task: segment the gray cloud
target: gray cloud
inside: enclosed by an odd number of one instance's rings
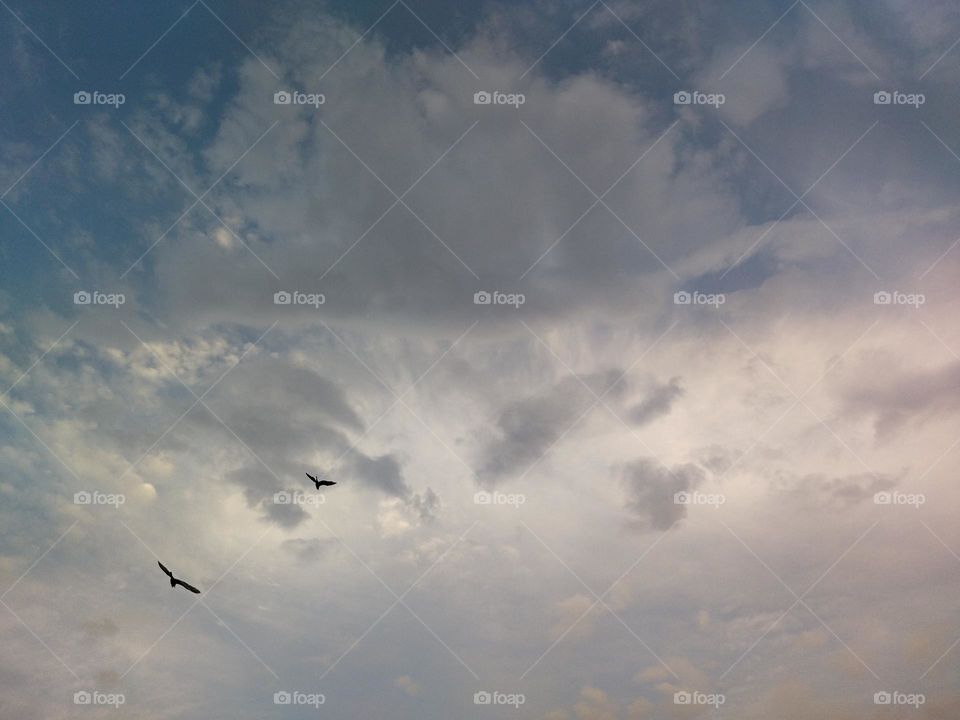
[[[619,474],[627,496],[626,507],[634,517],[635,523],[640,529],[663,531],[668,530],[687,516],[687,505],[675,503],[674,497],[676,493],[694,490],[705,480],[705,474],[698,466],[691,464],[677,465],[667,469],[654,459],[641,458],[620,469]]]
[[[643,399],[628,410],[628,417],[634,423],[641,426],[649,423],[661,416],[669,413],[672,408],[674,402],[685,394],[680,382],[680,378],[674,377],[666,383],[654,385]]]
[[[412,510],[416,512],[421,522],[426,523],[432,522],[436,517],[442,505],[440,498],[432,489],[428,487],[423,494],[416,494],[411,498],[409,503]]]
[[[268,521],[273,523],[280,527],[288,529],[293,529],[309,518],[309,514],[299,504],[285,503],[276,503],[269,499],[260,505],[263,511],[263,518]]]
[[[94,620],[88,620],[81,623],[81,628],[86,635],[95,640],[115,635],[120,630],[112,618],[105,617]]]
[[[290,553],[301,563],[310,563],[319,560],[332,550],[338,544],[336,540],[327,538],[328,539],[315,538],[292,538],[284,541],[281,545],[282,549]]]
[[[805,503],[815,505],[838,505],[845,508],[871,500],[876,493],[894,488],[899,484],[899,478],[888,475],[875,475],[871,473],[860,473],[831,478],[822,474],[811,474],[798,477],[786,477],[775,483],[798,500]]]
[[[484,677],[516,677],[543,652],[555,615],[543,609],[582,590],[518,522],[520,518],[598,591],[638,557],[618,518],[625,514],[644,532],[684,526],[607,596],[608,604],[687,681],[682,657],[696,658],[705,685],[748,648],[729,678],[728,712],[740,718],[870,718],[873,682],[844,644],[905,690],[927,669],[928,704],[916,716],[956,717],[957,653],[943,655],[955,633],[956,561],[918,522],[881,522],[819,587],[810,604],[845,641],[838,643],[807,613],[792,613],[756,643],[791,601],[760,564],[708,516],[673,504],[673,493],[704,486],[699,466],[636,460],[636,436],[600,409],[558,442],[580,415],[608,383],[676,318],[678,326],[644,357],[645,377],[674,379],[605,398],[657,448],[721,474],[747,451],[728,487],[736,532],[797,591],[830,566],[873,520],[869,494],[900,482],[889,470],[940,456],[955,436],[957,367],[935,365],[946,351],[915,322],[922,316],[949,344],[959,248],[956,161],[917,119],[957,149],[956,48],[922,81],[917,81],[960,33],[951,2],[797,5],[721,82],[716,78],[787,9],[774,3],[718,5],[608,0],[569,29],[585,8],[572,1],[475,5],[449,25],[445,3],[409,4],[482,79],[477,80],[400,5],[317,82],[374,20],[366,3],[341,4],[348,26],[308,2],[265,7],[242,0],[216,11],[290,86],[328,94],[320,110],[272,105],[278,82],[199,5],[130,74],[128,106],[118,115],[88,115],[4,200],[91,284],[122,289],[129,303],[115,315],[71,306],[72,280],[5,208],[3,261],[17,281],[0,289],[0,374],[13,415],[0,407],[0,574],[15,579],[79,517],[81,523],[4,599],[38,633],[34,638],[6,611],[0,690],[10,715],[28,720],[73,718],[71,677],[36,637],[88,679],[128,691],[129,712],[145,719],[269,712],[274,680],[237,639],[305,691],[347,649],[330,680],[330,709],[397,719],[459,716],[477,687],[439,638]],[[642,689],[631,679],[639,647],[619,623],[587,622],[568,634],[516,688],[529,696],[523,717],[650,720],[690,714],[671,702],[671,676],[659,667]],[[9,23],[16,72],[0,150],[7,187],[84,111],[42,76],[54,60],[18,23]],[[121,673],[177,620],[187,596],[169,593],[149,554],[116,522],[112,509],[74,506],[69,495],[86,486],[129,493],[119,516],[204,590],[271,524],[275,526],[209,597],[236,637],[197,607],[121,681]],[[276,278],[201,206],[190,212],[122,283],[118,276],[182,212],[185,190],[115,120],[122,116],[196,191],[203,191],[275,120],[280,124],[204,199],[280,278]],[[478,467],[476,478],[401,409],[377,419],[392,399],[324,327],[326,322],[394,389],[406,387],[475,319],[478,329],[405,398],[437,435]],[[550,466],[556,481],[520,509],[474,506],[472,482],[495,486],[521,474],[556,442],[567,461]],[[391,599],[361,565],[312,531],[320,517],[398,592],[440,558],[475,518],[482,522],[433,569],[409,601],[436,637],[398,609],[352,647]],[[242,442],[199,405],[130,472],[119,479],[194,399],[150,358],[116,319],[147,338],[197,393],[209,386],[272,321],[275,330],[205,399]],[[23,18],[71,64],[97,60],[98,47],[72,45],[83,23],[26,9]],[[912,481],[944,500],[924,506],[924,522],[956,549],[949,462]],[[764,435],[792,399],[717,321],[726,322],[797,390],[832,369],[806,399],[843,442],[798,408]],[[364,235],[394,198],[326,128],[332,129],[399,193],[476,120],[480,121],[405,199],[431,230],[398,205]],[[875,279],[847,247],[888,283],[929,294],[920,315],[870,305]],[[336,474],[324,508],[272,504],[270,494],[290,487],[312,492],[303,470]],[[872,105],[873,79],[851,48],[889,84],[928,93],[923,111]],[[564,165],[601,193],[677,119],[681,121],[618,184],[600,205],[557,241],[594,199]],[[721,109],[673,107],[672,92],[696,84],[728,94]],[[554,380],[555,358],[536,356],[520,317],[585,375]],[[473,106],[472,91],[495,86],[528,94],[521,110]],[[678,288],[728,293],[719,310],[671,305]],[[473,306],[474,290],[524,291],[522,309]],[[295,288],[328,296],[322,308],[273,305],[274,291]],[[882,322],[860,345],[869,362],[846,374],[854,354],[831,366],[877,313]],[[801,192],[837,161],[800,207],[775,224],[794,200],[767,168]],[[198,73],[165,78],[164,53],[179,53]],[[416,699],[389,685],[416,666]],[[196,57],[183,33],[214,31]],[[681,77],[675,78],[619,21],[623,19]],[[622,484],[598,483],[595,470],[613,466]],[[856,149],[837,159],[875,120],[880,122]],[[44,354],[74,318],[81,322],[56,348]],[[333,572],[303,573],[300,564],[320,561]],[[172,16],[145,38],[144,49],[176,18]],[[716,121],[731,123],[756,157]],[[432,231],[480,275],[474,279]],[[853,453],[883,472],[863,474]],[[805,679],[781,692],[783,677]]]
[[[568,376],[540,393],[512,402],[502,409],[496,421],[497,437],[488,442],[482,453],[477,477],[481,485],[492,486],[513,475],[522,474],[549,449],[588,407],[614,383],[619,383],[606,397],[614,396],[623,390],[622,371],[614,370],[576,377]]]
[[[249,505],[254,506],[262,501],[265,518],[289,529],[308,519],[309,513],[298,505],[274,505],[270,497],[277,492],[289,488],[281,478],[291,477],[307,487],[304,472],[311,469],[309,457],[317,451],[330,451],[338,481],[347,486],[339,477],[355,478],[361,487],[413,502],[412,489],[406,480],[399,459],[390,453],[370,457],[355,448],[351,449],[348,434],[364,431],[364,423],[350,405],[343,390],[309,368],[296,366],[277,358],[258,359],[242,369],[238,367],[236,374],[211,403],[218,415],[265,463],[266,467],[257,459],[251,459],[242,467],[229,473],[228,480],[243,487]],[[207,417],[203,420],[210,429],[225,432],[228,440],[232,433],[221,428],[215,418]],[[252,386],[257,387],[255,404],[250,402],[247,394]]]
[[[429,523],[435,519],[441,508],[441,499],[432,488],[427,487],[423,493],[414,493],[404,474],[399,460],[393,454],[386,454],[375,457],[354,453],[347,463],[348,471],[365,487],[392,498],[402,500],[408,512],[420,523]]]
[[[404,477],[400,463],[393,455],[386,454],[376,457],[369,457],[358,453],[353,455],[349,463],[349,468],[362,485],[391,497],[406,498],[410,495],[411,489]]]
[[[955,413],[960,407],[960,362],[954,362],[931,370],[907,370],[890,368],[891,372],[882,374],[870,373],[858,379],[855,384],[846,388],[843,393],[846,410],[852,414],[872,416],[878,438],[887,438],[910,420],[925,420],[941,415]]]

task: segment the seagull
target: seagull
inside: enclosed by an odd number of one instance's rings
[[[332,481],[322,480],[318,480],[317,477],[313,476],[308,473],[305,473],[309,479],[313,482],[318,490],[323,486],[331,486],[337,484],[336,482]]]
[[[174,577],[172,573],[161,563],[158,560],[158,564],[161,569],[170,579],[170,585],[174,588],[179,585],[196,594],[200,594],[201,591],[181,580]]]

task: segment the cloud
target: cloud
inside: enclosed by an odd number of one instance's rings
[[[636,525],[644,530],[667,531],[687,516],[686,504],[675,503],[675,493],[692,491],[702,484],[705,478],[704,471],[694,464],[676,465],[669,469],[653,459],[641,458],[621,468],[619,474],[627,496],[626,507],[634,517]]]
[[[642,426],[661,416],[669,413],[675,400],[683,396],[684,391],[679,378],[675,377],[670,379],[667,383],[655,385],[647,391],[647,396],[628,410],[628,416],[633,423]]]
[[[555,710],[544,716],[544,720],[621,720],[621,707],[603,691],[594,687],[586,686],[581,689],[578,700],[570,710]]]
[[[292,538],[284,541],[281,546],[286,551],[292,554],[300,563],[309,563],[314,562],[322,558],[338,544],[336,540],[330,539],[324,539],[316,538]]]
[[[594,598],[583,593],[579,593],[559,600],[551,611],[556,620],[550,629],[549,635],[552,641],[564,637],[573,632],[574,636],[585,636],[592,630],[588,612],[595,604]]]
[[[910,482],[939,501],[924,506],[924,523],[879,523],[853,552],[842,554],[875,518],[870,494],[902,483],[918,458],[945,458],[957,433],[957,366],[919,319],[958,347],[952,328],[960,233],[955,160],[907,108],[873,106],[874,79],[849,50],[906,91],[960,33],[949,3],[797,6],[765,36],[785,6],[707,7],[680,15],[670,2],[610,0],[587,13],[570,3],[477,4],[452,15],[435,2],[415,8],[436,38],[400,3],[372,30],[367,3],[346,4],[336,16],[298,0],[264,8],[244,0],[218,11],[235,36],[198,4],[124,80],[129,102],[119,114],[69,106],[72,79],[20,24],[9,24],[11,86],[0,151],[6,187],[38,161],[5,200],[0,216],[15,240],[3,253],[13,281],[0,288],[0,371],[10,412],[0,407],[0,571],[11,580],[30,570],[5,600],[37,634],[31,636],[8,611],[0,689],[12,715],[29,720],[70,718],[72,677],[44,645],[84,677],[111,688],[138,657],[144,658],[121,684],[137,717],[237,715],[272,703],[273,678],[244,646],[305,691],[312,667],[337,677],[335,705],[349,715],[456,717],[475,690],[473,678],[447,648],[481,674],[511,658],[534,661],[590,604],[562,562],[599,590],[636,562],[640,551],[624,524],[650,533],[678,527],[687,513],[672,497],[723,473],[730,527],[798,591],[844,556],[810,603],[858,655],[905,688],[948,650],[959,588],[954,558],[929,532],[956,549],[948,462]],[[728,712],[738,717],[870,717],[870,674],[810,613],[791,613],[757,643],[793,599],[717,522],[690,523],[661,543],[611,593],[610,606],[689,683],[701,688],[749,649],[732,672]],[[562,720],[647,720],[688,717],[669,701],[675,679],[661,668],[624,671],[643,649],[602,612],[560,643],[519,685],[534,716],[554,697]],[[237,560],[209,600],[231,633],[199,607],[166,635],[187,597],[164,590],[152,556],[115,519],[119,518],[206,591]],[[922,81],[924,122],[956,149],[955,49]],[[67,62],[106,51],[77,42],[86,21],[68,9],[53,24],[27,9],[22,18]],[[517,509],[472,504],[473,487],[506,484],[552,453],[549,483],[522,488],[529,501]],[[929,676],[930,700],[917,717],[955,717],[956,657],[948,653]],[[110,13],[97,16],[99,31],[148,48],[165,29]],[[306,470],[336,479],[323,507],[273,503],[278,490],[313,492]],[[93,286],[125,292],[129,301],[115,313],[72,305],[72,291]],[[831,425],[828,433],[725,328],[724,322],[797,391],[824,376],[804,400]],[[870,300],[879,285],[927,293],[923,309],[876,308]],[[423,624],[397,609],[366,633],[392,600],[364,565],[398,592],[430,570],[408,600]],[[74,505],[72,492],[95,487],[128,495],[123,509]],[[673,92],[696,87],[728,96],[719,109],[673,106]],[[326,93],[320,109],[273,104],[281,86]],[[473,105],[475,90],[525,92],[521,109]],[[727,293],[720,309],[672,304],[677,289]],[[525,293],[521,308],[473,305],[480,289]],[[200,205],[165,232],[193,200],[163,163],[199,193],[224,176],[204,200],[229,228]],[[325,294],[321,307],[275,304],[278,290]],[[629,427],[595,402],[634,360],[645,382],[620,380],[604,398]],[[412,420],[381,382],[399,391],[428,429]],[[40,238],[82,276],[76,283],[36,239]],[[357,554],[338,552],[318,525],[327,525]],[[519,319],[547,338],[557,358],[536,346]],[[638,434],[667,464],[636,456]],[[819,181],[798,207],[771,170],[799,193]],[[757,45],[722,82],[718,76],[761,35]],[[120,118],[163,158],[160,163],[119,124]],[[548,540],[556,558],[528,536],[521,521]],[[82,121],[55,147],[49,146],[78,116]],[[400,205],[395,198],[429,169]],[[875,318],[878,326],[845,352]]]
[[[410,499],[410,504],[412,508],[419,516],[422,523],[429,523],[435,519],[442,505],[440,497],[435,493],[433,489],[428,487],[423,494],[415,494]]]
[[[101,618],[96,620],[89,620],[81,623],[81,628],[87,636],[94,640],[115,635],[120,630],[112,618]]]
[[[269,501],[262,504],[263,515],[263,519],[287,529],[291,529],[295,528],[310,517],[308,513],[299,505],[295,504],[282,504]]]
[[[623,388],[619,381],[623,371],[613,369],[605,372],[581,376],[568,376],[541,392],[512,402],[502,408],[496,421],[498,436],[488,442],[482,454],[477,474],[480,484],[490,487],[509,477],[522,474],[548,450],[552,447],[584,412],[616,382],[613,395]]]
[[[701,84],[709,89],[715,87],[725,95],[726,102],[717,109],[728,122],[738,125],[748,125],[766,113],[787,106],[790,100],[787,75],[793,58],[780,47],[761,45],[752,48],[747,55],[743,55],[749,48],[748,44],[733,48],[718,57],[703,74]],[[714,81],[728,70],[742,55],[743,60],[720,82]]]
[[[394,679],[393,685],[400,689],[406,694],[412,697],[417,697],[420,693],[420,689],[418,684],[408,675],[404,675]]]
[[[822,474],[813,474],[785,479],[777,483],[799,501],[819,505],[836,505],[845,508],[872,500],[876,493],[894,488],[898,485],[900,479],[887,475],[878,475],[871,473],[862,473],[836,477],[828,477]]]
[[[411,489],[404,477],[399,461],[393,455],[383,455],[376,457],[368,457],[358,453],[353,456],[349,464],[351,470],[362,485],[380,492],[390,497],[405,498],[410,497]]]
[[[318,14],[290,28],[286,41],[273,44],[279,59],[306,88],[347,49],[351,50],[323,82],[328,101],[320,111],[270,103],[276,84],[253,59],[238,71],[238,87],[204,156],[213,180],[277,120],[280,124],[233,170],[234,186],[217,188],[207,200],[280,280],[241,246],[225,265],[222,246],[196,242],[197,234],[224,236],[211,215],[191,215],[151,252],[149,284],[164,288],[164,315],[179,325],[280,320],[291,327],[311,324],[315,309],[273,305],[271,298],[281,289],[325,292],[324,321],[383,322],[389,318],[427,328],[474,318],[473,292],[496,287],[527,294],[526,313],[550,317],[569,316],[598,305],[622,308],[639,289],[634,279],[645,276],[651,293],[668,280],[657,257],[678,268],[707,234],[720,237],[742,225],[737,199],[708,163],[677,163],[684,131],[679,128],[660,138],[670,125],[650,100],[627,92],[621,84],[595,73],[578,74],[556,83],[533,74],[525,84],[524,125],[492,112],[474,127],[473,93],[486,86],[464,77],[463,65],[446,53],[391,55],[372,37],[354,47],[353,30]],[[526,59],[505,50],[498,40],[482,34],[471,38],[463,53],[480,77],[512,81],[530,66]],[[607,210],[593,211],[571,228],[593,200],[573,172],[598,193],[620,180],[605,201],[631,229],[631,233]],[[399,194],[430,169],[402,205],[383,215],[394,199],[380,180]],[[379,124],[388,107],[392,133],[384,137]],[[476,199],[470,204],[456,201],[467,193]],[[502,324],[508,317],[491,313],[491,320]],[[624,174],[641,154],[644,161]],[[585,132],[598,141],[584,144]]]
[[[954,362],[931,369],[909,369],[890,367],[883,374],[871,373],[860,377],[843,391],[843,398],[846,411],[851,414],[872,417],[877,437],[885,440],[909,421],[922,421],[955,413],[960,407],[960,362]]]

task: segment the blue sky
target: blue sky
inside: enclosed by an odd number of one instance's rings
[[[141,7],[117,3],[3,3],[0,17],[0,357],[0,678],[0,715],[19,718],[488,717],[575,720],[950,718],[958,712],[955,602],[960,583],[954,463],[960,434],[960,336],[957,331],[960,15],[951,3],[510,2],[202,3]],[[123,95],[122,105],[75,103],[78,92]],[[203,593],[169,589],[158,559]],[[304,477],[306,470],[338,481],[320,495]],[[302,93],[289,105],[275,102],[276,92]]]

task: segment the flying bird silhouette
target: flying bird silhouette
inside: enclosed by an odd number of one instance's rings
[[[169,578],[171,587],[174,588],[179,585],[196,594],[200,594],[201,591],[189,584],[179,579],[175,578],[171,572],[161,563],[158,560],[158,564],[161,569]]]
[[[333,481],[323,480],[318,480],[318,478],[309,474],[310,473],[305,473],[310,480],[314,483],[317,490],[324,486],[331,486],[337,484],[337,483]]]

